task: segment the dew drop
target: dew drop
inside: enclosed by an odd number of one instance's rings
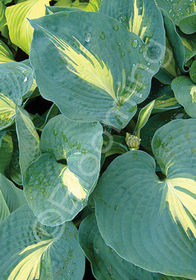
[[[126,19],[128,17],[124,16],[120,16],[119,19],[119,20],[122,24]]]
[[[118,31],[119,29],[119,28],[118,24],[114,24],[113,26],[113,30]]]
[[[100,33],[100,37],[103,41],[105,38],[106,37],[104,32],[103,31]]]
[[[133,40],[132,44],[133,48],[137,48],[138,44],[138,42],[135,38],[135,40]]]
[[[91,38],[91,33],[87,33],[85,36],[85,40],[88,44],[90,42]]]

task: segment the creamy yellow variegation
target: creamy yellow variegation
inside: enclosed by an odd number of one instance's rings
[[[190,236],[190,231],[196,239],[196,229],[195,225],[196,213],[195,201],[196,193],[196,181],[192,179],[186,178],[182,178],[178,177],[180,178],[167,179],[165,188],[163,192],[161,207],[161,214],[166,206],[166,201],[169,208],[170,213],[173,219],[176,223],[180,223],[182,227],[186,233],[189,238]]]
[[[143,21],[145,10],[145,5],[141,6],[142,8],[142,13],[140,13],[140,11],[138,7],[137,6],[137,0],[135,0],[134,3],[134,12],[133,16],[130,17],[129,24],[129,31],[134,33],[140,36],[141,39],[145,38],[144,37],[145,32],[147,28],[147,25],[145,25],[144,26]],[[150,22],[149,23],[150,25]]]
[[[88,191],[81,185],[77,176],[66,167],[63,171],[62,174],[62,180],[63,184],[67,187],[69,192],[71,193],[77,198],[81,200],[85,199],[87,196]]]
[[[31,245],[24,249],[20,254],[21,255],[29,252],[29,254],[20,261],[17,265],[12,271],[7,280],[21,280],[26,279],[30,280],[39,279],[40,275],[40,266],[41,258],[43,254],[53,242],[53,239],[48,239],[50,240],[45,240],[40,242],[36,244]]]
[[[74,48],[64,41],[49,31],[40,26],[39,27],[43,32],[49,39],[58,49],[65,60],[66,60],[67,64],[66,66],[68,70],[76,75],[91,85],[103,90],[107,94],[105,95],[109,94],[117,103],[117,99],[115,94],[113,77],[111,71],[108,67],[104,62],[104,61],[97,56],[94,55],[88,50],[75,38],[74,39],[77,46],[78,47]]]

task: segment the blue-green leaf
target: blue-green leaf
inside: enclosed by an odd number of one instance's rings
[[[193,13],[185,17],[179,22],[179,26],[182,32],[186,34],[192,34],[196,32],[196,12]]]
[[[185,0],[181,1],[177,0],[156,0],[157,3],[159,7],[165,10],[177,26],[179,25],[180,21],[188,15],[192,14],[196,9],[195,1],[191,0]]]
[[[9,62],[0,64],[0,130],[4,129],[12,124],[15,118],[15,105],[21,105],[26,94],[30,89],[32,85],[33,81],[33,72],[31,68],[22,63],[14,62]]]
[[[196,119],[189,119],[187,120],[175,120],[158,129],[154,136],[152,143],[153,152],[158,163],[161,168],[162,174],[165,179],[159,179],[155,172],[155,160],[149,155],[142,151],[131,151],[120,156],[112,162],[101,178],[94,194],[96,216],[101,234],[106,244],[113,248],[120,256],[136,265],[148,270],[177,277],[196,278],[195,256],[196,246],[196,156]]]
[[[25,199],[23,191],[15,186],[11,181],[7,179],[4,175],[0,174],[0,190],[8,207],[9,211],[12,212],[14,211],[21,206],[25,204],[26,204],[26,199]]]
[[[97,181],[100,169],[101,152],[102,144],[102,126],[98,123],[80,123],[69,120],[62,114],[51,119],[45,127],[42,133],[40,147],[43,153],[27,170],[26,177],[24,182],[25,192],[29,203],[38,219],[44,224],[52,226],[61,224],[68,220],[72,220],[77,214],[81,210],[86,206],[88,198],[94,188]],[[46,211],[48,214],[42,216]]]
[[[32,280],[36,279],[43,280],[70,280],[75,279],[82,280],[84,272],[84,256],[78,242],[77,231],[73,223],[69,222],[59,227],[53,228],[45,227],[40,224],[27,205],[20,208],[5,219],[0,225],[0,247],[1,245],[0,260],[1,264],[0,269],[1,280],[20,280],[25,279]]]
[[[102,0],[99,11],[100,12],[109,16],[115,18],[125,25],[129,31],[134,33],[138,35],[142,39],[146,46],[143,50],[143,56],[148,60],[149,64],[152,64],[147,71],[151,71],[152,69],[157,72],[160,67],[160,65],[163,61],[165,52],[165,34],[163,21],[161,13],[153,0],[144,0],[140,1],[134,0],[126,0],[122,1],[114,0],[113,1],[107,0]]]
[[[183,106],[188,115],[189,115],[194,118],[196,118],[196,84],[191,81],[188,76],[179,76],[173,80],[171,86],[174,92],[175,96],[175,97],[179,103]]]
[[[143,55],[143,50],[144,44],[138,36],[130,32],[119,22],[102,14],[81,11],[66,13],[60,12],[36,20],[32,20],[31,23],[35,30],[31,48],[30,59],[35,71],[37,84],[43,97],[55,102],[63,113],[72,120],[86,121],[90,122],[95,121],[100,121],[118,128],[123,128],[135,114],[137,109],[137,105],[147,98],[150,88],[151,79],[155,72],[156,72],[148,58]],[[78,25],[78,18],[80,18],[80,25]]]
[[[90,215],[81,223],[79,230],[79,238],[80,244],[86,255],[89,260],[90,260],[94,275],[95,275],[96,279],[103,280],[113,279],[130,280],[153,280],[160,279],[160,274],[151,273],[140,268],[128,262],[123,259],[111,248],[106,245],[100,233],[99,232],[94,213]]]
[[[25,110],[20,107],[16,106],[16,129],[19,145],[19,159],[22,176],[24,178],[25,173],[31,162],[38,158],[40,154],[39,145],[39,136],[28,114]]]

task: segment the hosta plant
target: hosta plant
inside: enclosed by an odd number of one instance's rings
[[[1,0],[0,5],[0,247],[0,280],[78,280],[86,279],[109,280],[181,280],[196,279],[196,91],[196,1],[156,0],[55,0]]]

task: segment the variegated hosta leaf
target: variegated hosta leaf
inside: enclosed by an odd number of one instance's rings
[[[13,212],[14,211],[21,206],[25,204],[26,204],[26,199],[25,199],[23,191],[15,186],[11,181],[4,176],[5,175],[0,174],[0,191],[1,191],[7,206],[9,210],[9,212]]]
[[[82,121],[101,121],[119,128],[124,128],[137,110],[137,103],[141,103],[149,94],[151,79],[154,74],[149,62],[142,53],[144,44],[138,36],[130,32],[120,23],[114,19],[105,16],[100,13],[91,13],[82,11],[66,13],[60,12],[35,20],[30,21],[35,29],[30,56],[30,59],[36,74],[36,80],[41,93],[45,98],[54,101],[65,115],[71,119]],[[77,24],[80,18],[80,25]]]
[[[188,76],[179,76],[173,80],[171,86],[174,92],[175,96],[175,97],[179,103],[183,106],[185,110],[192,118],[196,118],[196,84],[191,81]]]
[[[173,110],[169,110],[169,109],[164,112],[159,112],[158,114],[154,114],[149,120],[145,126],[141,131],[141,146],[150,154],[152,154],[152,150],[151,143],[153,137],[156,130],[173,120],[180,119],[188,119],[190,118],[186,113],[180,104],[178,103],[180,107],[180,108],[175,109]]]
[[[155,104],[153,110],[153,112],[159,112],[168,111],[168,110],[180,108],[181,106],[177,101],[171,88],[169,85],[167,85],[162,87],[161,87],[157,93],[157,91],[153,94],[152,98],[155,98],[156,96]]]
[[[138,35],[142,39],[146,46],[144,47],[142,53],[146,60],[147,59],[150,65],[148,71],[153,71],[157,72],[160,66],[163,61],[165,53],[165,35],[164,26],[161,14],[158,8],[153,0],[144,0],[140,1],[134,0],[127,0],[123,1],[113,0],[114,1],[106,0],[102,0],[99,11],[100,12],[115,18],[121,22],[127,27],[129,31],[134,33]]]
[[[142,269],[128,262],[123,259],[112,249],[106,245],[100,233],[99,232],[94,214],[89,215],[81,224],[79,230],[79,238],[80,244],[86,255],[89,260],[90,260],[94,275],[95,275],[96,279],[103,280],[113,279],[130,280],[156,280],[160,279],[161,275],[149,272]]]
[[[101,0],[89,0],[89,2],[87,3],[83,2],[83,3],[78,0],[77,0],[73,2],[70,0],[58,0],[56,4],[54,5],[57,6],[64,6],[73,7],[87,11],[97,12],[99,10],[99,6],[101,2]]]
[[[33,211],[40,221],[44,224],[52,226],[64,223],[65,221],[72,220],[77,214],[81,210],[85,207],[89,196],[95,186],[99,175],[102,143],[102,126],[98,123],[80,123],[69,120],[62,114],[51,119],[43,130],[41,138],[40,148],[43,153],[27,170],[26,177],[24,183],[26,197]]]
[[[40,154],[39,143],[39,136],[35,128],[33,123],[30,118],[28,114],[25,110],[20,107],[16,106],[16,129],[19,145],[19,159],[22,176],[24,178],[25,173],[27,169],[31,162],[38,158]]]
[[[0,131],[0,173],[4,173],[5,171],[9,165],[12,156],[13,150],[13,145],[12,138],[9,132],[5,131]]]
[[[191,14],[196,11],[196,8],[195,1],[191,0],[185,0],[181,1],[177,0],[156,0],[157,3],[159,7],[165,10],[169,15],[176,25],[179,25],[180,21],[185,17]]]
[[[0,269],[1,280],[21,280],[25,279],[32,280],[36,279],[43,280],[49,279],[52,280],[70,280],[75,279],[82,280],[84,272],[84,258],[83,253],[79,245],[77,235],[77,230],[73,224],[74,223],[69,222],[57,228],[50,228],[42,226],[37,220],[27,205],[20,208],[5,219],[0,225],[0,244],[1,248],[0,255],[0,260],[1,264]]]
[[[196,139],[196,119],[189,119],[187,120],[174,120],[158,129],[154,136],[152,143],[153,152],[157,161],[160,166],[162,171],[166,178],[162,180],[158,178],[155,172],[155,161],[151,156],[142,151],[131,151],[120,156],[114,160],[105,172],[100,180],[94,195],[96,215],[100,232],[106,244],[113,248],[120,256],[136,265],[153,272],[157,272],[177,277],[196,278],[195,256],[196,248]]]
[[[0,63],[7,62],[14,60],[14,59],[13,55],[11,51],[4,42],[0,40]]]
[[[22,63],[14,62],[8,62],[0,64],[0,130],[1,130],[9,126],[13,123],[15,116],[15,105],[22,105],[23,98],[30,89],[33,82],[33,72],[31,68]]]
[[[45,15],[45,6],[49,4],[49,0],[28,0],[11,6],[6,9],[6,15],[7,23],[9,31],[9,35],[12,42],[13,43],[19,47],[25,52],[29,55],[31,40],[32,40],[33,30],[28,20],[29,19],[37,18]]]

